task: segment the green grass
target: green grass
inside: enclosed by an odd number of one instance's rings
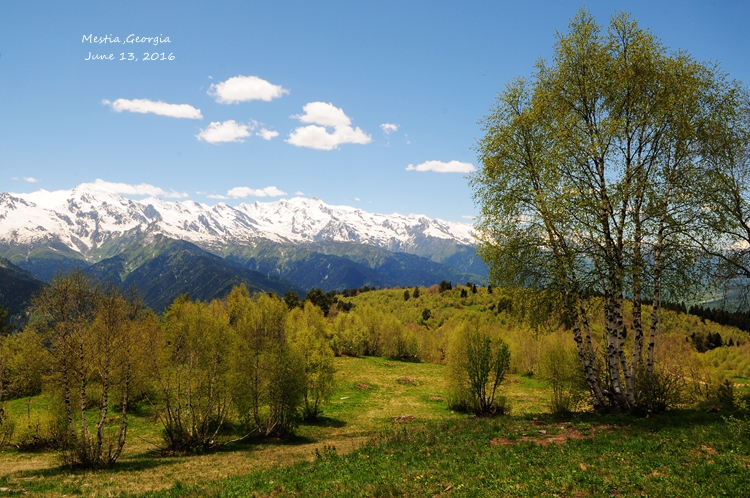
[[[718,414],[692,411],[686,411],[645,419],[626,417],[581,415],[568,419],[516,417],[496,419],[467,419],[404,425],[392,428],[355,453],[343,455],[324,450],[316,460],[191,488],[179,486],[153,496],[432,496],[448,493],[452,496],[744,496],[750,488],[749,445],[747,440],[738,441]],[[556,439],[560,442],[543,445],[537,443]],[[572,435],[581,439],[566,438]]]
[[[125,453],[114,469],[87,473],[60,467],[55,452],[21,452],[15,449],[0,450],[0,487],[45,496],[75,495],[96,496],[141,495],[154,496],[506,496],[739,496],[750,494],[750,445],[747,434],[739,438],[720,413],[681,411],[645,418],[580,414],[555,419],[546,408],[551,390],[542,380],[524,376],[508,376],[500,391],[510,402],[512,416],[479,419],[447,410],[443,365],[401,362],[380,358],[337,358],[337,388],[320,421],[298,425],[295,438],[237,443],[206,454],[185,456],[164,456],[152,450],[161,443],[159,424],[147,409],[132,418]],[[31,399],[32,416],[44,413],[51,400],[41,395]],[[25,416],[28,400],[20,399],[7,403],[13,418]]]

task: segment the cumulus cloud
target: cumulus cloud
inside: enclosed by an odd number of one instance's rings
[[[461,162],[454,160],[449,162],[435,161],[427,161],[417,165],[409,164],[406,169],[408,171],[418,171],[420,172],[431,171],[443,173],[469,173],[475,170],[474,166],[470,163]]]
[[[153,185],[144,183],[133,185],[124,183],[108,182],[97,178],[94,182],[87,184],[98,190],[119,194],[171,198],[183,198],[188,197],[187,193],[181,193],[173,190],[167,191]]]
[[[276,131],[269,130],[263,127],[260,131],[256,132],[256,136],[259,136],[266,140],[270,140],[276,137],[280,134]]]
[[[39,180],[33,177],[24,177],[24,181],[31,183],[35,183],[39,181]]]
[[[315,124],[332,127],[339,126],[347,126],[351,124],[350,118],[346,116],[342,109],[336,107],[330,103],[318,102],[307,103],[302,109],[306,112],[301,115],[295,115],[291,117],[299,120],[302,122]]]
[[[253,125],[238,123],[232,120],[221,122],[211,122],[207,128],[201,130],[196,136],[199,140],[214,144],[225,142],[244,142],[243,139],[251,135],[250,131],[253,127]]]
[[[228,104],[258,100],[269,101],[273,99],[289,93],[289,90],[285,89],[281,85],[276,85],[255,76],[244,76],[240,75],[219,83],[210,85],[208,92],[218,103]]]
[[[286,141],[292,145],[322,150],[332,150],[345,143],[366,144],[372,140],[370,135],[368,135],[358,127],[352,128],[350,119],[342,110],[329,103],[319,102],[307,103],[303,108],[304,114],[291,116],[305,123],[314,123],[307,126],[295,128]],[[328,130],[333,127],[333,131]]]
[[[399,127],[399,125],[388,123],[384,123],[380,125],[380,127],[386,136],[393,132],[397,131]]]
[[[200,110],[188,104],[171,104],[160,101],[153,101],[146,99],[136,99],[132,100],[124,99],[118,99],[113,102],[105,99],[102,104],[110,106],[113,110],[119,113],[124,111],[136,113],[153,114],[176,118],[195,119],[202,119],[203,117]]]
[[[262,189],[254,189],[247,187],[237,187],[230,189],[227,193],[228,196],[234,198],[257,197],[274,197],[286,195],[286,192],[284,192],[274,186],[269,186]]]

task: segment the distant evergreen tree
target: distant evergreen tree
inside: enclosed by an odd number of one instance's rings
[[[499,313],[505,311],[512,311],[512,300],[504,297],[499,300],[497,306],[497,313]]]
[[[462,288],[460,292],[460,296],[461,298],[465,298],[468,297],[468,294],[465,288]]]
[[[305,295],[305,300],[320,308],[323,312],[324,316],[328,316],[331,306],[338,301],[334,291],[326,293],[320,288],[313,288]]]
[[[471,287],[471,292],[474,294],[478,293],[477,292],[477,288],[476,284],[472,284]]]
[[[407,288],[404,292],[403,297],[404,297],[404,301],[408,301],[410,298],[410,294],[408,289]]]
[[[420,294],[418,286],[413,289],[412,295],[414,299],[418,298]]]
[[[493,292],[493,288],[491,284],[490,283],[487,287],[487,290],[488,294],[492,294]]]
[[[439,288],[441,293],[447,290],[452,290],[452,286],[451,282],[444,280],[442,280],[439,285]]]
[[[291,310],[298,307],[302,307],[303,304],[299,296],[296,292],[290,291],[285,291],[283,299],[289,310]]]
[[[429,309],[425,308],[422,313],[422,317],[423,321],[425,321],[429,320],[431,316],[431,312]]]
[[[0,336],[9,335],[13,331],[14,327],[9,321],[10,315],[10,310],[0,305]]]

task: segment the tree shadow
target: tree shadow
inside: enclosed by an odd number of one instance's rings
[[[78,465],[66,465],[62,464],[57,466],[44,469],[28,470],[24,470],[14,473],[16,477],[24,478],[55,477],[74,475],[82,475],[94,472],[100,474],[115,474],[126,472],[140,471],[153,469],[161,466],[176,463],[177,458],[152,456],[141,456],[119,461],[109,468],[100,468],[96,469],[88,468]]]
[[[342,420],[328,417],[316,417],[318,418],[301,421],[299,425],[306,426],[316,427],[333,428],[341,428],[347,425],[347,422]]]
[[[605,414],[593,412],[583,412],[564,414],[552,414],[548,413],[536,414],[528,414],[523,417],[537,421],[542,421],[550,423],[564,423],[568,422],[581,423],[588,423],[594,425],[610,425],[654,432],[669,428],[690,426],[695,427],[710,426],[723,421],[723,417],[727,415],[726,413],[694,408],[683,408],[670,410],[659,414],[650,413],[639,415],[627,413],[613,413]]]

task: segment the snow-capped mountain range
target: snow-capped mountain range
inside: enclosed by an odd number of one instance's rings
[[[459,245],[474,245],[473,227],[469,224],[432,219],[422,215],[373,214],[354,207],[328,205],[319,199],[298,197],[270,202],[243,203],[233,207],[223,203],[211,206],[190,201],[167,201],[155,198],[132,200],[102,188],[95,183],[86,183],[69,190],[49,192],[42,190],[25,194],[0,193],[0,244],[6,246],[65,247],[89,260],[102,257],[101,248],[133,233],[164,235],[171,238],[188,241],[207,248],[217,248],[233,244],[251,244],[261,238],[281,243],[298,243],[331,241],[360,243],[400,252],[418,252],[420,242],[437,239]]]

